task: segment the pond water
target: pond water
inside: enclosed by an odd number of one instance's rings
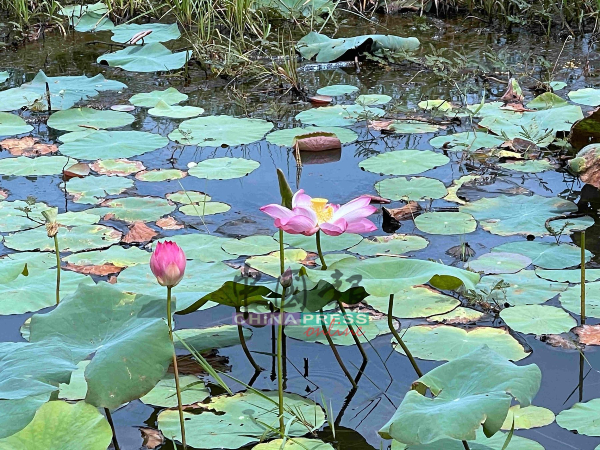
[[[358,163],[371,156],[402,149],[434,150],[429,141],[433,136],[460,132],[468,126],[448,123],[436,133],[398,135],[369,130],[362,121],[350,127],[359,137],[325,162],[306,160],[298,175],[293,150],[261,140],[247,145],[223,148],[184,146],[171,141],[166,147],[129,159],[141,161],[148,170],[170,168],[188,170],[188,164],[218,157],[245,157],[259,162],[261,166],[246,177],[227,180],[209,180],[188,176],[179,180],[136,183],[129,195],[161,197],[182,189],[207,193],[216,201],[232,205],[228,212],[197,218],[176,211],[170,215],[187,226],[182,230],[164,230],[155,227],[161,237],[193,232],[207,232],[224,238],[274,234],[273,221],[258,210],[263,205],[280,201],[275,169],[282,168],[294,190],[301,188],[311,195],[341,204],[362,194],[378,195],[374,185],[386,177],[360,169]],[[248,94],[246,108],[237,103],[223,80],[205,80],[203,72],[193,69],[189,85],[169,75],[133,73],[98,65],[95,60],[106,48],[91,41],[110,41],[110,32],[75,33],[62,37],[54,33],[17,51],[1,53],[0,70],[8,70],[12,75],[0,89],[17,86],[32,79],[40,69],[50,76],[103,74],[107,79],[125,82],[127,89],[105,92],[80,104],[105,109],[115,104],[126,104],[132,95],[172,86],[189,95],[186,105],[203,107],[206,115],[246,116],[268,120],[279,130],[301,125],[293,116],[312,107],[307,103],[242,84],[239,88]],[[389,333],[373,340],[366,348],[370,360],[359,376],[359,389],[354,391],[335,362],[329,346],[287,338],[286,391],[306,395],[320,403],[320,391],[332,406],[335,425],[335,439],[328,424],[317,436],[340,449],[380,449],[390,445],[376,433],[394,413],[416,377],[408,359],[391,348]],[[337,36],[380,32],[420,38],[422,56],[445,49],[472,54],[474,60],[490,59],[485,50],[503,60],[511,71],[530,74],[520,78],[523,88],[533,85],[543,70],[526,55],[545,56],[553,65],[565,42],[523,32],[507,34],[466,21],[441,21],[429,18],[416,21],[409,17],[375,16],[378,27],[347,19]],[[499,99],[507,86],[492,79],[485,85],[444,79],[409,63],[396,70],[365,62],[358,73],[354,67],[300,72],[301,83],[312,93],[326,85],[345,84],[359,87],[358,93],[336,98],[339,103],[351,103],[358,94],[384,94],[392,97],[388,110],[401,107],[417,110],[418,101],[441,98],[457,103],[466,99],[471,104]],[[587,185],[585,198],[581,200],[582,183],[561,169],[535,173],[514,172],[465,158],[461,152],[447,152],[451,162],[418,175],[441,180],[446,186],[473,170],[479,175],[497,177],[494,187],[487,190],[472,188],[467,192],[470,201],[514,192],[569,199],[597,221],[586,233],[586,248],[596,255],[587,266],[594,269],[600,260],[600,226],[597,215],[600,199],[596,190]],[[600,391],[600,355],[594,346],[585,347],[585,383],[579,392],[580,354],[577,350],[554,347],[530,334],[512,333],[531,355],[516,364],[537,364],[543,373],[542,386],[533,403],[559,413],[577,402],[595,399]],[[467,242],[477,257],[506,242],[526,242],[526,235],[498,236],[479,227],[472,233],[461,235],[428,234],[418,229],[412,220],[403,220],[397,232],[424,236],[430,243],[425,249],[405,254],[461,267],[465,264],[447,253],[447,249]],[[30,196],[59,208],[59,212],[84,210],[91,206],[74,202],[65,194],[60,176],[23,177],[2,176],[0,188],[9,192],[8,201],[23,200]],[[137,449],[143,445],[139,427],[156,428],[158,410],[135,400],[112,413],[121,449]],[[586,38],[568,41],[556,65],[555,80],[567,82],[568,88],[559,94],[593,85],[596,79],[585,76],[582,67],[594,48]],[[257,377],[239,345],[219,350],[218,354],[227,358],[233,376],[260,389],[276,389],[275,360],[268,354],[255,353],[256,360],[264,369]],[[554,422],[546,427],[515,431],[515,435],[535,440],[548,450],[571,449],[592,450],[600,443],[600,439],[566,431]],[[222,306],[175,317],[176,328],[200,328],[231,323],[232,309]],[[147,108],[137,108],[134,123],[120,129],[146,131],[168,136],[182,120],[150,116]],[[22,341],[19,328],[33,313],[0,316],[0,341]],[[61,132],[46,126],[40,113],[25,112],[21,115],[35,127],[31,134],[45,141],[58,143]],[[251,352],[273,352],[272,327],[256,328],[248,344]],[[352,374],[358,374],[362,361],[355,345],[338,347]],[[419,202],[426,208],[457,208],[457,203],[438,200]],[[383,235],[381,206],[372,218],[379,229],[372,235]],[[562,236],[561,242],[579,245],[579,232]],[[504,326],[500,317],[476,323],[480,326]],[[101,222],[126,232],[127,225],[115,219]],[[424,373],[442,362],[419,360]],[[425,319],[401,320],[403,327],[427,323]],[[555,242],[551,236],[534,238],[536,242]],[[0,244],[0,256],[14,251]],[[561,306],[557,296],[546,304]],[[534,97],[531,90],[525,89],[527,101]],[[210,385],[214,394],[222,392],[218,386]],[[403,203],[395,201],[388,207],[399,208]],[[600,324],[600,320],[588,318],[588,324]],[[0,159],[12,157],[8,152],[1,152]],[[507,79],[507,71],[493,77]],[[171,440],[159,448],[173,448]],[[238,391],[244,388],[231,382]]]

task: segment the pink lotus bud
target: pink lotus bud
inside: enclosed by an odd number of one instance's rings
[[[186,257],[184,251],[175,243],[170,241],[158,242],[150,260],[150,267],[157,280],[160,285],[170,287],[174,287],[180,282],[184,275],[186,264]]]

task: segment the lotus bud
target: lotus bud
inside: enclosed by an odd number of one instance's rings
[[[175,243],[170,241],[158,242],[150,260],[150,267],[157,280],[160,285],[170,287],[174,287],[180,282],[184,275],[186,264],[186,257],[184,251]]]
[[[45,220],[45,224],[48,237],[53,237],[57,234],[59,225],[56,221],[57,220],[58,208],[52,208],[47,210],[46,210],[41,213]]]
[[[292,270],[289,266],[279,278],[280,283],[282,287],[286,289],[292,286],[293,278]]]

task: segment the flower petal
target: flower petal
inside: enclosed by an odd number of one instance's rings
[[[296,215],[289,209],[277,204],[270,204],[260,208],[261,211],[265,213],[271,217],[275,219],[288,219]]]
[[[370,197],[366,196],[361,196],[341,206],[334,214],[331,221],[334,222],[339,219],[343,218],[350,223],[350,222],[367,217],[375,212],[376,208],[370,205]]]
[[[288,219],[275,219],[275,226],[290,234],[303,234],[309,236],[315,233],[318,229],[314,221],[313,221],[308,217],[302,215],[298,215]]]
[[[345,219],[339,219],[334,222],[327,222],[320,225],[321,230],[326,234],[332,236],[337,236],[342,234],[347,230],[348,224]]]
[[[356,220],[351,223],[349,223],[347,227],[346,232],[352,233],[356,233],[360,234],[369,232],[377,230],[377,226],[371,221],[365,218]]]
[[[311,197],[306,194],[305,194],[303,189],[301,189],[295,193],[292,199],[292,208],[294,209],[297,207],[310,208],[311,206]]]

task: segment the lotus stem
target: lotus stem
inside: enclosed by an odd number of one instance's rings
[[[324,259],[321,247],[320,235],[321,231],[319,229],[316,234],[316,241],[317,251],[320,259],[321,265],[321,270],[327,270],[327,266]]]
[[[247,358],[255,370],[255,371],[260,372],[262,369],[256,362],[252,356],[247,346],[243,332],[243,328],[239,323],[237,326],[239,339],[243,350]],[[238,315],[240,314],[240,309],[236,308]]]
[[[60,293],[61,271],[61,264],[59,248],[57,233],[53,235],[56,258],[56,305],[58,305],[60,301]]]
[[[114,449],[115,450],[120,450],[120,448],[117,441],[116,432],[110,411],[108,408],[104,408],[106,418],[109,424],[112,431],[112,441]]]
[[[330,335],[328,330],[323,322],[320,322],[325,336],[330,346],[339,365],[346,376],[352,385],[353,389],[357,389],[357,385],[355,381],[352,377],[344,364],[334,343]],[[320,312],[322,318],[324,314],[322,309]]]
[[[187,450],[185,431],[181,393],[178,370],[177,359],[173,338],[171,304],[172,306],[171,286],[167,286],[167,315],[169,335],[173,348],[173,362],[175,382],[178,405],[179,417],[183,449]]]
[[[280,274],[283,274],[285,270],[284,253],[284,251],[283,230],[279,229],[279,244],[280,252],[279,250],[280,258]]]
[[[353,327],[350,322],[347,316],[345,308],[343,305],[342,301],[338,299],[338,305],[344,317],[347,326],[350,331],[353,338],[355,342],[359,349],[364,361],[369,361],[366,353],[359,338],[355,332]]]
[[[400,345],[403,350],[405,354],[409,359],[413,367],[419,378],[423,376],[423,373],[418,366],[412,354],[399,335],[394,326],[393,321],[393,306],[394,294],[390,294],[388,309],[388,326],[390,330],[394,337]],[[468,446],[464,440],[462,445],[466,445]]]
[[[283,369],[283,341],[284,337],[283,334],[284,312],[284,301],[286,293],[286,288],[282,285],[282,300],[279,311],[278,335],[277,340],[277,368],[278,390],[278,402],[279,424],[281,438],[283,439],[285,435],[284,406],[284,393],[283,380],[284,376]]]
[[[581,240],[580,244],[581,250],[581,308],[580,306],[581,312],[581,325],[584,325],[586,322],[586,291],[585,280],[586,282],[585,273],[585,266],[586,262],[585,253],[585,231],[581,231]]]
[[[465,450],[470,450],[470,448],[467,442],[468,441],[463,440],[462,443]]]

